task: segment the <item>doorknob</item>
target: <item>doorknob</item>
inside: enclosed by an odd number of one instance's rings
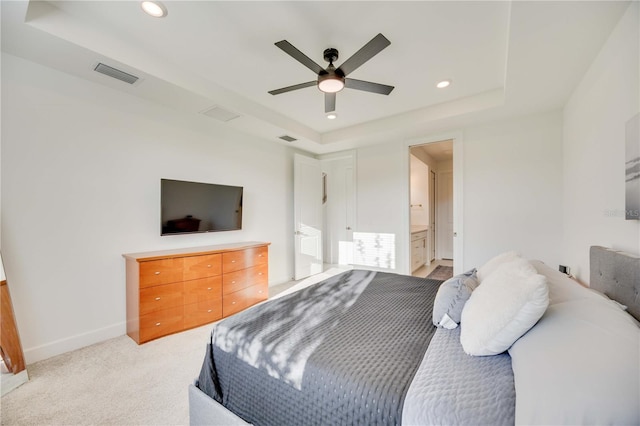
[[[457,237],[457,232],[454,232],[453,235],[455,237]]]
[[[347,225],[346,230],[351,230],[352,228],[348,226]]]

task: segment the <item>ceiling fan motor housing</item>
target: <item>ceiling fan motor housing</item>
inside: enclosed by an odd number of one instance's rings
[[[331,64],[337,60],[339,56],[339,53],[337,49],[333,48],[329,48],[324,50],[323,54],[324,60],[330,63]]]

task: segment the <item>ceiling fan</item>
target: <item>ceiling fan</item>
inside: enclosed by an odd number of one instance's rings
[[[267,92],[276,95],[316,85],[320,91],[324,92],[326,113],[335,111],[336,99],[336,93],[344,88],[348,88],[386,95],[392,91],[395,87],[382,84],[348,78],[345,77],[391,44],[389,40],[381,34],[378,34],[353,55],[337,68],[333,64],[338,58],[338,50],[334,48],[324,50],[324,60],[330,63],[327,68],[323,68],[299,50],[286,40],[278,41],[275,45],[318,75],[317,80],[302,83]]]

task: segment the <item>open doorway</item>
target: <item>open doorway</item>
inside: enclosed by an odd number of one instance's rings
[[[410,147],[410,187],[411,271],[412,275],[437,279],[447,279],[453,275],[454,252],[454,201],[453,168],[453,140],[449,140],[427,143]]]

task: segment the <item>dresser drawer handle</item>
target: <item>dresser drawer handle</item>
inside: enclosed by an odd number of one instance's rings
[[[261,272],[257,275],[263,275],[263,273]]]
[[[156,297],[155,300],[158,301],[162,298],[160,297]]]
[[[259,294],[262,294],[264,292],[261,290],[260,289]]]
[[[263,257],[263,255],[261,254],[259,254],[259,257]]]
[[[209,268],[211,268],[213,266],[209,264],[209,265],[206,266]]]
[[[213,289],[210,287],[208,287],[207,290],[210,291]]]
[[[233,284],[234,284],[237,282],[235,281],[230,282]]]
[[[159,322],[155,324],[155,326],[159,326],[162,324]]]
[[[231,263],[235,263],[236,261],[237,260],[232,260]]]
[[[213,311],[210,309],[206,312],[210,313]]]
[[[158,271],[154,272],[155,275],[159,275],[160,273],[160,271]]]
[[[236,303],[236,301],[234,301],[233,300],[232,305],[235,305]]]

